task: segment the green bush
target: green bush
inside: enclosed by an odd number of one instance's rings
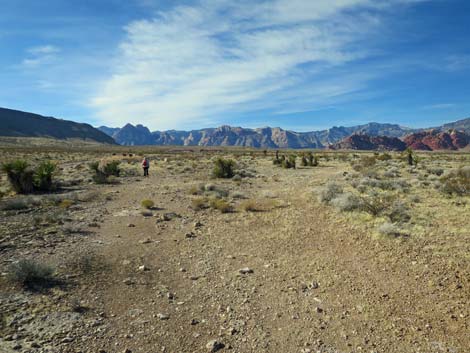
[[[154,207],[154,202],[152,200],[146,199],[144,200],[142,200],[141,204],[143,208],[148,209],[150,209]]]
[[[6,173],[9,181],[12,187],[15,192],[25,194],[33,192],[34,188],[33,180],[34,172],[29,166],[27,162],[23,160],[15,160],[15,161],[4,163],[2,165],[2,171]]]
[[[56,165],[49,161],[45,161],[40,164],[36,169],[34,173],[34,186],[37,190],[44,191],[50,191],[53,187],[53,183],[52,178],[53,174],[56,169]]]
[[[290,155],[287,160],[286,158],[282,159],[281,164],[282,167],[287,169],[291,169],[291,168],[295,169],[296,167],[296,156],[294,155]]]
[[[103,184],[112,182],[110,177],[119,177],[120,173],[120,167],[119,169],[120,162],[115,160],[111,161],[103,160],[99,162],[93,162],[89,164],[90,169],[94,172],[93,179],[97,184]]]
[[[213,175],[214,177],[219,178],[232,178],[234,175],[234,171],[235,163],[233,160],[229,159],[217,158],[214,162]]]
[[[54,282],[54,276],[53,278],[54,269],[50,266],[39,263],[32,260],[20,260],[20,261],[12,265],[9,270],[8,277],[11,282],[30,288],[41,287],[46,287]]]

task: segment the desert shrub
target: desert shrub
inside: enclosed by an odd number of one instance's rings
[[[395,196],[388,193],[380,192],[370,192],[370,193],[361,197],[362,209],[366,212],[374,216],[377,216],[381,214],[390,207],[395,200]]]
[[[148,199],[145,199],[141,201],[141,206],[146,209],[150,209],[154,207],[154,203],[153,201]]]
[[[231,193],[231,197],[235,199],[245,199],[246,197],[246,196],[243,192],[239,191],[235,191]]]
[[[11,186],[15,192],[25,194],[33,192],[34,186],[33,182],[34,172],[29,166],[27,162],[23,160],[15,160],[15,161],[4,163],[2,165],[2,171],[6,173]]]
[[[119,177],[120,173],[119,167],[120,163],[119,161],[111,161],[103,160],[99,162],[93,162],[89,164],[90,169],[94,172],[93,179],[97,184],[101,184],[108,183],[112,181],[112,177]]]
[[[31,260],[21,260],[11,265],[8,274],[8,279],[12,282],[23,286],[29,288],[42,287],[46,287],[54,282],[54,275],[53,277],[54,269],[47,265]]]
[[[44,161],[35,169],[34,174],[33,180],[34,186],[37,190],[44,191],[48,191],[52,190],[53,186],[52,176],[56,169],[56,165],[49,161]]]
[[[351,193],[343,193],[338,195],[330,201],[330,204],[341,211],[348,211],[361,210],[363,207],[361,198]]]
[[[74,271],[84,276],[94,274],[100,272],[105,271],[109,266],[104,257],[97,254],[93,252],[84,252],[76,255],[70,260],[68,262],[68,267]]]
[[[427,168],[426,171],[430,174],[438,176],[440,176],[444,174],[444,170],[445,169],[436,167],[434,168]]]
[[[19,199],[15,199],[7,200],[5,201],[0,204],[0,209],[3,210],[20,210],[27,209],[29,208],[29,204],[26,199],[21,199],[17,198]]]
[[[470,166],[466,166],[458,169],[447,172],[444,176],[442,176],[440,181],[441,183],[440,189],[445,193],[451,195],[467,196],[470,195]]]
[[[211,208],[219,210],[222,213],[227,213],[232,211],[232,206],[226,201],[222,199],[216,198],[214,198],[209,201],[209,205]]]
[[[196,186],[192,186],[189,190],[189,194],[192,195],[196,195],[200,194],[201,190]]]
[[[296,167],[296,157],[295,155],[291,155],[286,159],[285,157],[281,162],[281,166],[284,168],[289,169],[293,168],[294,170]]]
[[[260,206],[256,200],[250,199],[251,200],[247,200],[240,203],[239,208],[244,211],[247,212],[254,212],[261,211],[261,210]]]
[[[382,161],[387,161],[392,159],[392,157],[389,153],[385,152],[383,154],[376,156],[376,159]]]
[[[64,199],[60,201],[58,205],[60,207],[66,209],[70,207],[74,204],[74,201],[69,199]]]
[[[343,193],[343,187],[334,182],[329,182],[326,186],[320,189],[318,197],[319,197],[319,201],[320,201],[324,203],[328,203],[339,195]]]
[[[395,178],[400,176],[400,172],[398,168],[396,167],[389,167],[383,174],[383,176],[387,178]]]
[[[305,155],[302,155],[301,160],[301,166],[304,166],[302,167],[308,166],[308,161]]]
[[[378,227],[378,232],[383,235],[388,236],[397,237],[401,235],[401,230],[398,225],[391,223],[387,222],[385,223],[384,223]]]
[[[235,163],[233,160],[229,159],[217,158],[214,162],[213,172],[213,176],[217,178],[232,178],[234,175],[234,171]]]
[[[377,156],[361,156],[359,160],[355,161],[352,163],[352,167],[355,171],[359,172],[366,171],[375,166],[376,162],[377,162],[376,157]]]
[[[191,208],[194,210],[200,210],[204,209],[208,207],[207,202],[207,198],[203,197],[199,197],[191,200]]]
[[[385,213],[389,218],[391,222],[396,223],[404,223],[410,221],[411,217],[408,212],[409,212],[409,209],[407,205],[406,205],[401,201],[395,201],[391,206],[389,210]]]

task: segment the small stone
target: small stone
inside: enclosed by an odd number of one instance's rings
[[[140,240],[139,243],[142,244],[147,244],[152,242],[153,241],[149,238],[145,238],[147,239]]]
[[[123,283],[127,285],[131,285],[136,283],[135,282],[134,280],[130,278],[127,278],[123,280]]]
[[[157,316],[160,320],[167,320],[169,319],[169,315],[160,313],[158,313]]]
[[[122,352],[125,353],[131,353],[133,352],[129,349],[127,348]]]
[[[196,319],[192,319],[190,324],[193,325],[193,326],[198,324],[200,322]]]
[[[185,234],[185,237],[188,238],[195,238],[196,236],[193,232],[189,232]]]
[[[138,270],[141,271],[149,271],[149,268],[144,265],[142,265],[138,267]]]
[[[216,340],[210,340],[206,345],[206,347],[211,353],[216,352],[225,347],[226,346],[222,343]]]
[[[126,226],[129,227],[135,227],[135,224],[130,223]]]
[[[319,307],[315,307],[317,308],[315,309],[317,313],[322,313],[323,311],[323,309]]]
[[[241,269],[240,268],[239,273],[244,274],[252,274],[254,271],[251,269],[247,267]]]

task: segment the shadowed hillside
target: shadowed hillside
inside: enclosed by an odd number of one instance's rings
[[[77,139],[90,140],[102,143],[115,144],[115,141],[109,136],[88,124],[83,124],[65,120],[58,119],[51,117],[46,117],[36,114],[19,111],[10,109],[0,108],[0,136],[21,137],[41,137],[61,139]]]

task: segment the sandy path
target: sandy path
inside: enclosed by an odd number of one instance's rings
[[[350,225],[334,211],[321,206],[312,195],[312,187],[335,172],[327,168],[294,171],[275,169],[265,161],[258,166],[268,177],[268,181],[253,179],[239,187],[248,194],[260,197],[267,191],[274,194],[283,206],[269,211],[252,213],[238,212],[223,214],[214,210],[194,211],[190,209],[189,187],[203,180],[199,175],[174,176],[163,170],[133,184],[123,184],[112,188],[118,190],[97,236],[103,243],[100,251],[113,265],[114,272],[92,294],[97,305],[104,310],[111,330],[102,338],[86,343],[91,351],[105,348],[106,352],[123,352],[126,348],[134,352],[207,352],[206,344],[213,339],[221,341],[230,352],[466,352],[470,344],[468,297],[468,282],[461,288],[455,289],[440,280],[453,275],[438,261],[423,253],[417,242],[399,243],[394,241],[373,239],[360,228]],[[144,217],[138,213],[140,200],[152,198],[161,209],[153,213],[160,214],[173,212],[179,216],[167,221],[156,222],[157,217]],[[240,274],[239,269],[247,267],[254,271],[250,274]],[[272,173],[279,174],[281,181],[272,181]],[[143,265],[149,270],[143,272],[137,268]],[[193,232],[196,237],[186,238],[188,232]],[[147,237],[151,242],[141,243]]]

